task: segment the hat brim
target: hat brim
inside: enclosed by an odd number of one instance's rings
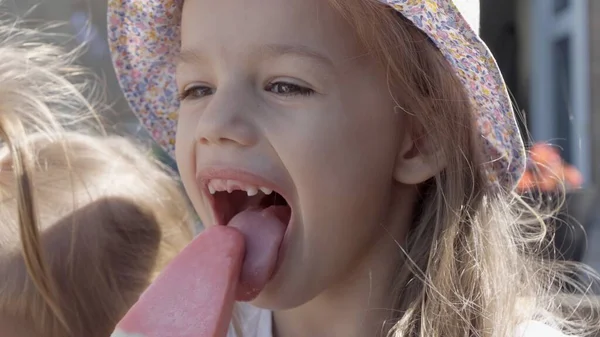
[[[456,72],[467,91],[473,105],[479,131],[482,137],[483,152],[487,160],[486,168],[491,182],[507,189],[514,189],[525,168],[525,153],[523,143],[507,89],[501,73],[495,60],[488,48],[463,17],[451,0],[426,1],[404,0],[380,0],[391,6],[429,36]],[[175,57],[179,51],[180,41],[181,0],[108,0],[108,38],[117,77],[130,107],[153,138],[169,155],[174,156],[178,101],[175,77]]]

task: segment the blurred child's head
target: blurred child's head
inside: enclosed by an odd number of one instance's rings
[[[117,322],[161,269],[191,238],[191,219],[186,208],[186,203],[173,179],[125,139],[96,137],[74,134],[64,134],[53,140],[40,136],[30,143],[33,163],[27,179],[34,185],[30,195],[24,176],[14,176],[19,172],[14,155],[6,152],[1,160],[0,185],[2,197],[0,207],[1,226],[0,231],[0,269],[3,280],[0,290],[0,316],[9,317],[15,325],[46,333],[38,336],[108,336]],[[35,224],[39,224],[38,234],[33,234]]]
[[[89,106],[79,87],[70,82],[80,72],[72,66],[70,56],[38,40],[37,32],[21,29],[15,26],[1,26],[0,50],[0,336],[12,337],[109,336],[116,324],[160,270],[192,237],[191,218],[177,182],[144,152],[123,138],[92,136],[64,131],[65,121],[76,121]]]

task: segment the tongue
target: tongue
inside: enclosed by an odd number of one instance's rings
[[[245,257],[243,262],[242,269],[236,296],[237,301],[251,301],[259,294],[271,277],[277,263],[278,253],[285,231],[287,222],[289,221],[291,209],[287,206],[271,206],[264,210],[256,209],[251,209],[240,212],[229,222],[228,226],[237,228],[243,235],[245,239]]]

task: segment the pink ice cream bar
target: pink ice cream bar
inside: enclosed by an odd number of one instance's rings
[[[280,246],[283,239],[286,227],[284,220],[289,219],[289,207],[273,206],[263,209],[248,209],[239,213],[230,220],[227,226],[211,226],[193,241],[173,260],[156,280],[143,294],[118,325],[111,337],[225,337],[232,317],[233,305],[236,300],[249,301],[255,298],[262,290],[275,272]]]
[[[215,226],[206,230],[184,249],[145,292],[118,325],[111,337],[221,337],[226,335],[231,318],[245,248],[243,235],[234,228],[223,226]]]

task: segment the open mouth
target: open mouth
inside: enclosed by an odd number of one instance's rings
[[[212,196],[213,211],[218,224],[234,228],[245,238],[245,255],[242,265],[236,299],[242,301],[249,301],[257,296],[276,272],[278,264],[282,262],[281,253],[281,247],[292,217],[292,208],[282,194],[269,188],[253,185],[239,181],[219,179],[212,179],[207,182],[207,190]]]
[[[281,222],[287,225],[290,221],[292,211],[290,206],[286,199],[279,193],[268,188],[248,185],[238,181],[213,179],[208,184],[208,188],[214,199],[213,204],[215,214],[220,224],[227,225],[233,217],[242,212],[248,210],[268,210],[274,213]]]

